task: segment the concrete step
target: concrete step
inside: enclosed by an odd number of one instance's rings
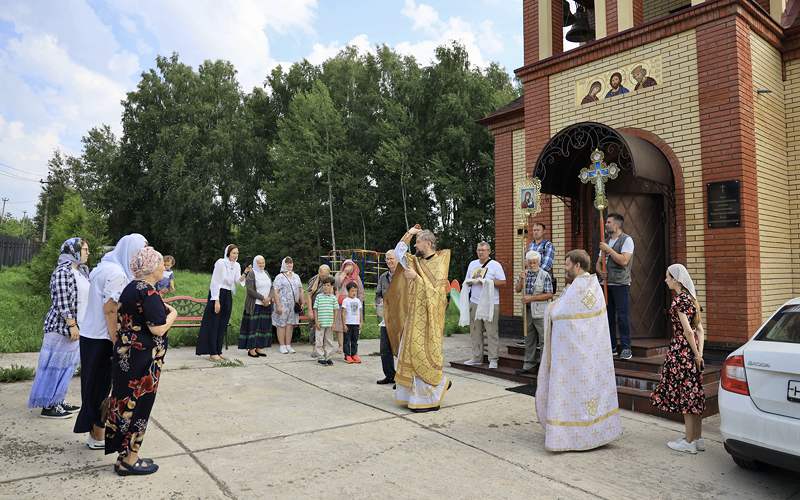
[[[641,413],[659,416],[665,418],[678,422],[683,422],[683,416],[679,414],[666,413],[652,406],[650,402],[650,397],[651,391],[629,387],[617,387],[618,399],[620,408]],[[719,413],[718,404],[718,383],[705,383],[704,388],[706,396],[706,408],[703,414],[703,418],[715,415]]]
[[[512,381],[522,384],[535,383],[536,379],[536,375],[517,375],[515,372],[516,369],[499,363],[497,369],[488,369],[488,362],[483,363],[485,364],[475,366],[467,365],[461,362],[450,362],[451,367],[475,373],[479,373]]]

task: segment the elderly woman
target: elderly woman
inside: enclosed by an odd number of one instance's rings
[[[82,405],[74,426],[73,433],[88,433],[86,444],[91,450],[104,450],[104,440],[105,422],[101,409],[111,387],[112,368],[111,363],[113,345],[116,340],[118,323],[117,316],[120,295],[125,287],[133,278],[129,265],[132,257],[147,244],[147,240],[140,234],[133,233],[122,237],[117,243],[113,250],[105,254],[100,263],[90,274],[90,287],[85,320],[80,326],[80,343],[81,389]]]
[[[523,306],[527,308],[528,324],[527,335],[525,339],[525,351],[523,367],[515,372],[520,375],[535,373],[540,363],[543,346],[544,334],[544,315],[547,306],[554,294],[553,284],[549,273],[540,267],[541,255],[538,251],[527,251],[526,256],[527,271],[521,272],[516,281],[515,292],[519,293],[524,289],[522,300]]]
[[[243,286],[247,275],[242,275],[240,266],[238,262],[239,251],[237,246],[233,244],[228,244],[225,249],[223,257],[217,260],[215,264],[209,288],[208,299],[201,323],[196,349],[196,355],[209,355],[209,360],[214,361],[222,360],[222,348],[232,309],[232,297],[236,292],[236,284]],[[249,265],[245,273],[250,271]]]
[[[331,271],[329,265],[323,264],[318,267],[318,274],[309,279],[307,286],[307,304],[311,305],[315,304],[316,296],[322,292],[322,281],[327,277],[331,275]],[[313,308],[309,308],[309,342],[314,343],[314,333],[316,329],[316,320]],[[312,358],[316,358],[318,353],[314,350],[311,355]]]
[[[340,306],[343,300],[348,296],[347,287],[348,283],[355,283],[357,287],[357,297],[363,304],[365,296],[364,287],[360,275],[360,268],[353,260],[349,259],[344,261],[340,270],[335,276],[335,289]],[[338,352],[341,352],[343,347],[344,333],[347,329],[344,323],[343,315],[339,315],[334,325],[334,330],[337,334],[339,346]]]
[[[271,346],[272,340],[272,305],[275,295],[270,275],[265,269],[265,260],[263,256],[259,255],[253,259],[252,270],[246,277],[245,284],[247,293],[240,328],[240,332],[238,345],[239,349],[248,349],[248,357],[263,357],[267,355],[261,349]]]
[[[77,238],[70,238],[61,245],[58,262],[51,276],[50,287],[51,305],[44,322],[44,335],[36,372],[28,403],[28,408],[42,408],[40,416],[44,418],[70,418],[79,407],[70,405],[64,401],[69,385],[79,361],[79,332],[85,316],[89,290],[89,281],[85,266],[89,253],[87,241]]]
[[[105,434],[105,454],[118,453],[118,460],[114,466],[115,471],[119,476],[152,474],[158,470],[158,465],[149,459],[139,458],[139,453],[155,398],[168,343],[166,335],[178,315],[176,310],[163,302],[161,296],[155,289],[155,285],[163,276],[164,267],[162,255],[151,247],[144,247],[131,259],[130,267],[135,279],[125,287],[119,298],[118,320],[119,329],[113,351],[113,386],[108,405],[108,417]]]
[[[283,354],[296,353],[291,345],[293,330],[299,323],[299,317],[306,299],[300,277],[293,272],[293,259],[287,256],[282,260],[280,272],[273,282],[276,294],[275,306],[272,316],[272,322],[277,328],[277,333],[280,346],[279,352]]]
[[[661,379],[651,395],[651,403],[657,408],[666,412],[683,414],[685,423],[685,437],[667,443],[668,447],[674,450],[694,454],[705,449],[705,444],[701,436],[702,414],[705,409],[705,398],[702,376],[704,365],[703,359],[704,333],[701,317],[701,309],[698,302],[694,284],[686,268],[680,264],[673,264],[667,269],[665,281],[674,296],[669,312],[670,321],[673,327],[673,334],[661,373]]]

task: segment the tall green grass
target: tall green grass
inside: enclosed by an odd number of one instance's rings
[[[35,352],[41,348],[43,319],[50,305],[49,290],[35,291],[29,286],[30,271],[26,266],[0,269],[0,352]],[[210,274],[175,270],[176,292],[170,296],[189,296],[207,299]],[[367,339],[379,338],[380,333],[374,303],[374,289],[367,288],[366,293],[365,319],[360,338]],[[233,298],[233,306],[228,336],[228,343],[235,348],[238,340],[239,327],[244,306],[245,292],[244,287],[237,287],[237,292]],[[170,346],[195,345],[198,328],[173,328],[169,333]],[[458,327],[458,310],[454,304],[450,304],[446,315],[445,331],[447,335],[465,332],[469,329]],[[301,328],[302,338],[307,339],[307,328]],[[299,339],[300,335],[297,331],[295,339]]]

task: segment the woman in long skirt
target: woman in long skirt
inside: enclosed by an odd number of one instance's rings
[[[51,305],[44,322],[44,335],[37,368],[28,403],[28,408],[42,408],[40,416],[44,418],[68,418],[81,407],[70,405],[64,401],[69,385],[79,361],[79,332],[85,314],[89,290],[89,282],[85,264],[89,256],[88,243],[80,238],[72,238],[65,241],[61,246],[58,263],[52,274],[50,283]]]
[[[113,383],[105,432],[105,454],[119,453],[118,461],[113,468],[118,475],[144,475],[156,472],[159,466],[150,459],[140,458],[138,454],[142,444],[160,380],[160,376],[168,344],[166,334],[177,316],[175,309],[164,303],[154,286],[163,275],[163,257],[151,247],[145,247],[136,254],[130,265],[135,279],[125,287],[120,297],[118,313],[119,330],[113,352]]]
[[[274,295],[271,278],[265,268],[265,260],[263,256],[259,255],[253,259],[252,270],[246,277],[245,286],[247,293],[240,328],[240,332],[238,345],[239,349],[247,349],[249,357],[262,357],[267,355],[260,349],[271,346],[272,336],[272,322],[271,317]]]
[[[232,307],[232,296],[236,291],[236,282],[243,287],[246,275],[242,275],[238,259],[239,251],[237,245],[231,244],[225,247],[224,256],[216,261],[210,283],[208,299],[201,323],[196,349],[196,355],[209,355],[209,360],[216,361],[224,359],[221,355],[224,338],[230,318]],[[246,273],[251,269],[248,265]]]

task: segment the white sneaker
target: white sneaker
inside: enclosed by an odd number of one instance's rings
[[[467,360],[462,363],[469,366],[477,366],[482,364],[482,361],[478,361],[471,359]]]
[[[689,453],[692,454],[696,454],[697,450],[696,443],[692,442],[692,443],[687,442],[683,437],[680,440],[668,442],[667,444],[669,448],[676,451]]]
[[[292,354],[296,352],[292,347],[290,344],[288,347],[287,345],[287,352]]]
[[[498,361],[496,360],[491,360],[489,363],[489,369],[497,369],[498,367]]]
[[[707,450],[706,449],[705,442],[703,438],[699,438],[693,443],[695,443],[697,451],[703,452]]]
[[[285,349],[287,348],[283,345],[280,345],[279,349],[279,353],[283,354],[287,354],[289,352]]]
[[[86,444],[89,449],[94,450],[105,450],[105,440],[94,440],[91,436],[91,434],[88,434]]]

